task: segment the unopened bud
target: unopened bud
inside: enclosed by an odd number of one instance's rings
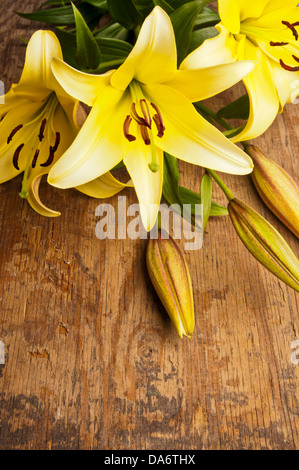
[[[252,145],[246,145],[246,151],[252,159],[254,163],[254,168],[251,174],[252,180],[262,200],[273,213],[299,238],[299,188],[295,182],[279,165],[274,162],[256,147]]]
[[[194,329],[194,304],[191,278],[185,257],[176,243],[169,235],[161,236],[161,232],[159,232],[159,239],[149,239],[146,256],[147,267],[151,281],[172,322],[175,327],[179,337],[185,336],[190,338]]]
[[[229,215],[234,226],[240,238],[246,247],[261,264],[286,284],[299,292],[299,261],[285,240],[274,227],[253,209],[243,202],[235,198],[229,202],[228,207]]]

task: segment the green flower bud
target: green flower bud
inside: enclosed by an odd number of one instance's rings
[[[230,200],[228,207],[229,215],[234,226],[240,238],[246,247],[261,264],[286,284],[299,292],[299,261],[285,240],[274,227],[253,209],[243,202],[235,198]]]
[[[251,174],[252,180],[262,200],[273,213],[299,238],[299,188],[295,182],[283,169],[264,154],[256,147],[252,145],[246,145],[245,150],[252,159],[254,163],[254,168]]]
[[[164,238],[159,231],[159,239],[149,239],[147,250],[146,259],[148,272],[153,285],[171,320],[176,329],[177,333],[180,338],[183,336],[190,338],[194,329],[194,304],[191,278],[187,264],[184,256],[180,249],[173,239],[168,235]]]

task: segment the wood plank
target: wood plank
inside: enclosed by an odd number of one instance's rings
[[[294,449],[299,449],[299,410],[298,387],[299,365],[291,362],[291,343],[299,338],[298,295],[269,273],[250,256],[237,237],[228,218],[215,218],[209,221],[203,247],[200,251],[186,253],[194,287],[197,326],[191,340],[178,338],[150,283],[145,264],[146,240],[98,240],[95,235],[97,200],[88,198],[75,190],[60,191],[42,184],[41,199],[63,213],[58,219],[46,219],[36,214],[18,195],[21,179],[17,178],[0,186],[0,208],[2,224],[0,235],[0,338],[5,346],[5,364],[0,366],[0,449]],[[19,79],[26,49],[17,36],[27,38],[41,25],[18,18],[13,11],[31,11],[41,3],[37,0],[8,0],[0,20],[0,77],[8,87]],[[255,141],[259,146],[298,180],[298,129],[299,107],[290,104],[265,135]],[[278,229],[298,254],[298,241],[261,203],[248,177],[224,176],[222,176],[238,197],[252,205]],[[199,191],[200,169],[180,162],[183,185]],[[241,85],[218,96],[217,107],[228,102],[241,91]],[[129,205],[136,202],[134,191],[124,190]],[[217,202],[226,202],[216,186],[214,192]],[[117,209],[117,196],[108,201]]]

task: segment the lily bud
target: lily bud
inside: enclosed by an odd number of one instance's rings
[[[299,188],[293,179],[278,165],[263,153],[256,147],[252,145],[246,145],[245,150],[252,159],[254,163],[254,168],[251,174],[252,180],[262,200],[273,213],[299,238]]]
[[[299,261],[285,240],[274,227],[253,209],[243,202],[235,198],[229,202],[228,207],[229,215],[234,226],[239,236],[246,247],[261,264],[286,284],[299,292]]]
[[[188,267],[184,256],[180,249],[173,239],[168,235],[163,238],[161,236],[161,232],[159,232],[159,239],[150,239],[148,244],[146,256],[147,267],[151,281],[172,322],[175,327],[179,337],[185,336],[190,338],[194,329],[194,307],[192,285],[191,279]]]

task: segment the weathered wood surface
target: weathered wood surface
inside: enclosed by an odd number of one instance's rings
[[[86,197],[74,190],[60,191],[43,184],[41,194],[45,202],[62,211],[61,217],[51,220],[37,215],[18,195],[21,178],[0,185],[1,232],[0,237],[0,338],[5,346],[5,364],[0,366],[0,449],[299,449],[299,406],[298,387],[299,365],[291,362],[291,343],[299,337],[298,296],[258,264],[247,252],[237,237],[228,218],[214,219],[209,222],[203,248],[196,252],[187,252],[194,288],[196,312],[196,330],[191,340],[179,339],[151,287],[145,265],[146,240],[125,240],[99,241],[95,235],[97,201]],[[10,0],[1,6],[0,33],[0,76],[7,88],[19,79],[26,49],[17,36],[28,38],[41,25],[22,20],[13,11],[31,11],[41,3],[37,0]],[[265,135],[255,142],[298,180],[298,130],[299,106],[290,105]],[[237,196],[248,202],[278,228],[294,250],[298,252],[298,241],[261,203],[248,177],[223,176]],[[200,169],[180,163],[183,184],[199,192]],[[134,191],[128,190],[123,193],[131,204],[136,202]],[[219,96],[222,104],[237,91],[231,90]],[[215,197],[220,203],[226,201],[215,186]],[[109,201],[116,207],[117,196]]]

